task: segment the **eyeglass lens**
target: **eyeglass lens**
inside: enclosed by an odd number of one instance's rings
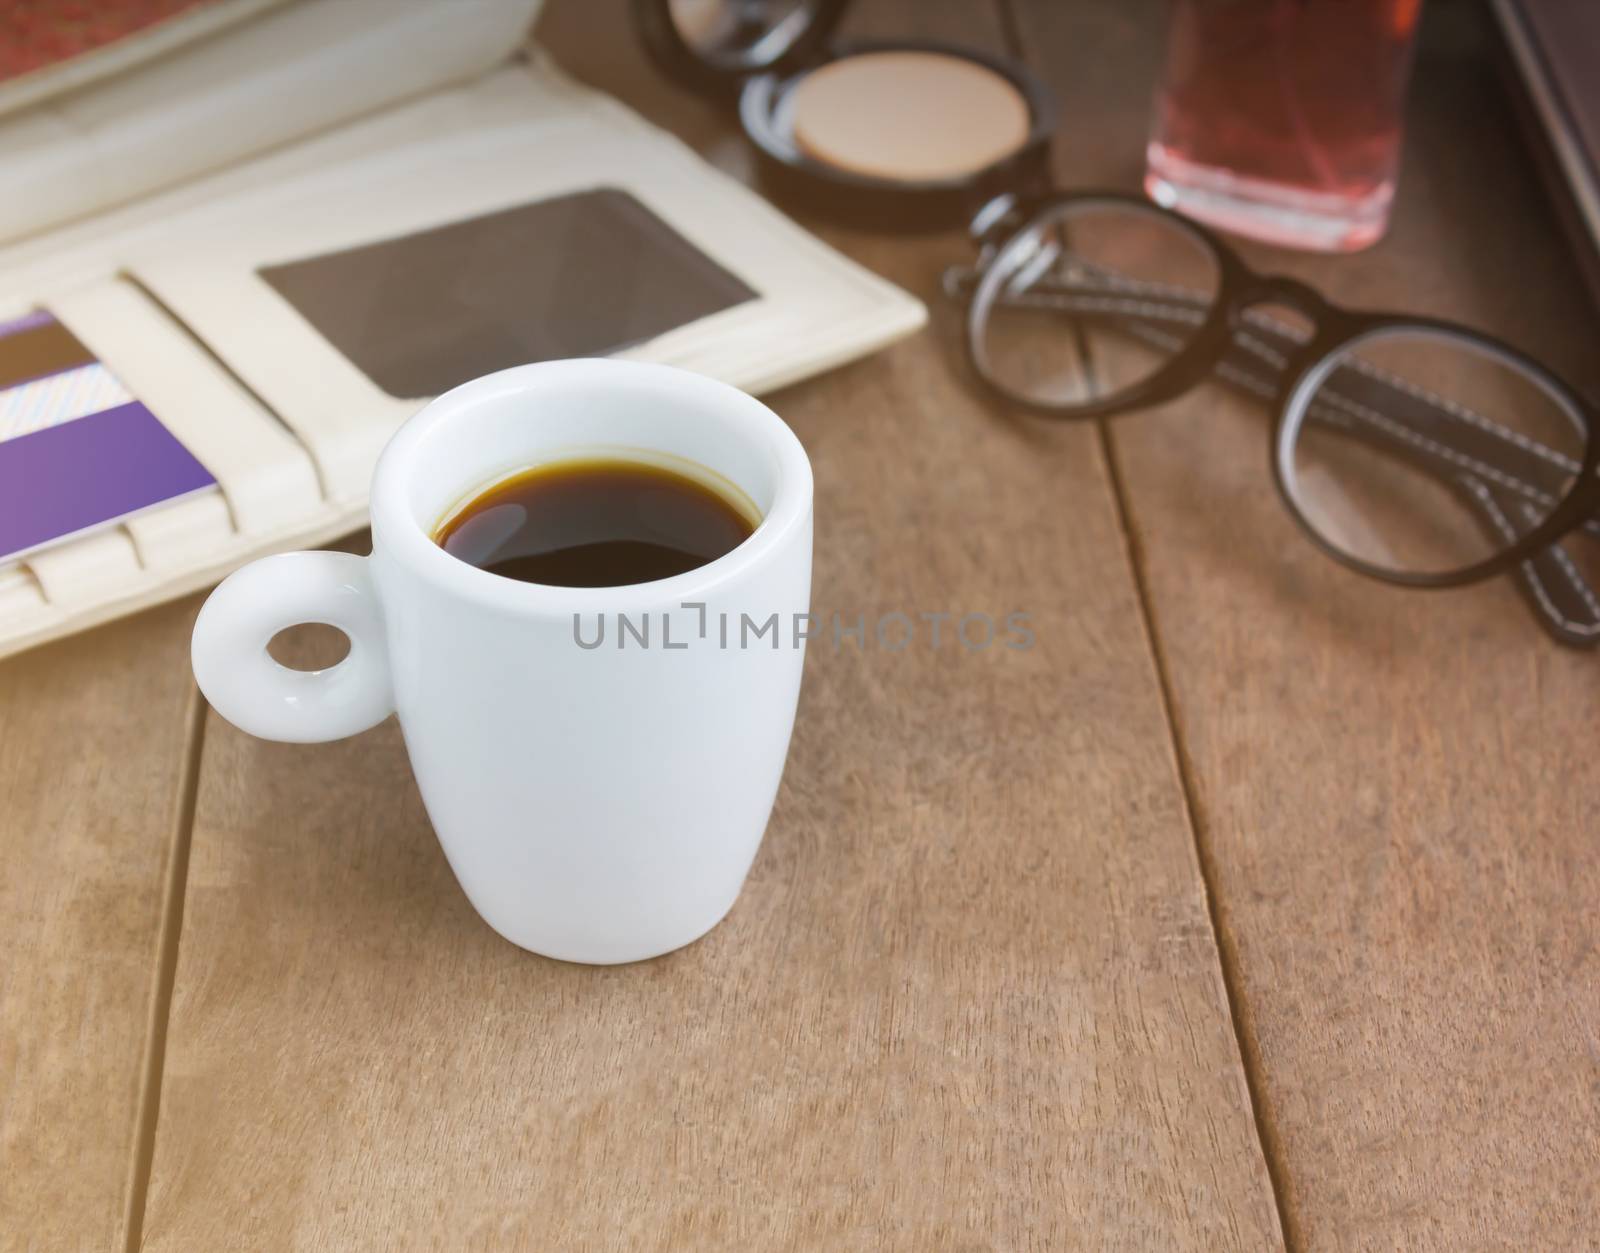
[[[1079,406],[1130,390],[1163,370],[1197,333],[1219,292],[1220,274],[1215,256],[1206,242],[1167,214],[1093,201],[1063,206],[1041,217],[1002,248],[989,266],[976,296],[985,324],[975,348],[990,380],[1015,395],[1062,407]],[[1139,320],[1143,333],[1130,337],[1125,328],[1131,319]]]

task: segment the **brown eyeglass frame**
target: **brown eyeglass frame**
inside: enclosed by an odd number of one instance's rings
[[[1600,541],[1600,410],[1571,384],[1505,341],[1457,323],[1399,312],[1343,308],[1294,277],[1258,273],[1208,228],[1137,195],[1091,190],[995,199],[981,209],[970,227],[980,255],[975,271],[954,267],[946,276],[946,290],[968,302],[964,347],[972,369],[989,389],[1031,412],[1054,418],[1104,418],[1163,403],[1218,375],[1272,403],[1271,451],[1273,481],[1290,513],[1313,543],[1342,565],[1388,583],[1431,589],[1471,584],[1518,568],[1541,623],[1562,643],[1583,647],[1600,643],[1600,606],[1556,542],[1581,529]],[[1397,571],[1366,562],[1329,542],[1303,511],[1290,484],[1294,441],[1328,375],[1338,370],[1336,391],[1356,387],[1376,391],[1380,408],[1352,399],[1350,411],[1380,413],[1384,424],[1351,422],[1341,413],[1341,432],[1422,464],[1456,491],[1502,549],[1473,565],[1446,572]],[[1139,292],[1138,314],[1114,308],[1085,312],[1081,292],[1045,282],[1019,297],[1006,292],[1007,267],[996,263],[1021,241],[1053,228],[1074,211],[1098,207],[1155,216],[1186,233],[1210,254],[1218,279],[1210,300],[1187,300],[1173,288]],[[1485,421],[1397,380],[1358,378],[1338,358],[1364,338],[1401,329],[1457,340],[1525,374],[1568,412],[1583,437],[1584,455],[1575,465],[1513,432]],[[1043,304],[1076,318],[1108,316],[1133,337],[1173,351],[1172,358],[1150,375],[1107,396],[1057,403],[1014,388],[989,367],[985,345],[989,315],[996,304]],[[1552,601],[1550,580],[1573,581],[1592,622],[1578,622]],[[1254,311],[1264,304],[1290,308],[1314,329],[1303,341]],[[1523,532],[1515,519],[1518,491],[1559,502]],[[1176,342],[1159,329],[1164,315],[1186,322],[1188,337]]]

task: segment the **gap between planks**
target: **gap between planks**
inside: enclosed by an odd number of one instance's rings
[[[125,1246],[127,1253],[136,1253],[142,1247],[144,1218],[153,1162],[161,1098],[167,1036],[184,911],[187,876],[209,705],[191,682],[186,721],[185,758],[178,782],[178,806],[162,900],[162,922],[157,950],[158,978],[148,1021],[132,1157],[126,1189]]]
[[[1133,521],[1132,509],[1107,418],[1094,420],[1100,452],[1139,608],[1140,623],[1155,675],[1210,922],[1235,1041],[1240,1056],[1260,1148],[1270,1184],[1283,1244],[1289,1252],[1303,1247],[1293,1211],[1282,1146],[1265,1093],[1259,1044],[1240,984],[1240,966],[1235,946],[1223,924],[1214,852],[1199,809],[1190,756],[1179,725],[1167,665]],[[994,0],[1004,43],[1011,56],[1023,65],[1029,62],[1013,0]],[[1092,352],[1080,331],[1075,334],[1077,353],[1092,389],[1097,390]]]
[[[1130,506],[1107,419],[1095,419],[1099,445],[1134,583],[1142,628],[1154,668],[1199,871],[1235,1039],[1241,1059],[1259,1143],[1272,1192],[1284,1247],[1291,1252],[1304,1247],[1295,1221],[1281,1143],[1265,1093],[1259,1044],[1239,982],[1240,965],[1234,944],[1223,924],[1214,851],[1199,810],[1189,753],[1178,723],[1166,660],[1145,575],[1142,554],[1135,535]]]

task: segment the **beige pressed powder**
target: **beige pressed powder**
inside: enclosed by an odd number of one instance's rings
[[[824,217],[896,232],[950,229],[968,223],[979,207],[1001,196],[1049,184],[1049,151],[1059,110],[1048,88],[1021,65],[981,49],[920,39],[835,38],[852,0],[631,0],[644,45],[659,68],[684,86],[736,108],[739,121],[753,146],[760,182],[779,200]]]
[[[729,6],[722,0],[669,0],[669,9],[674,26],[689,46],[697,48],[711,46],[727,24]]]
[[[1019,151],[1029,137],[1030,111],[1024,96],[1004,76],[974,61],[937,52],[887,51],[863,53],[826,64],[810,73],[795,87],[791,103],[794,140],[806,156],[852,173],[907,183],[965,178]]]

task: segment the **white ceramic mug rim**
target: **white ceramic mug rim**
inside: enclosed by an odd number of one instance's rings
[[[690,371],[655,364],[604,359],[573,359],[518,366],[470,381],[434,399],[400,428],[380,455],[373,482],[370,508],[375,545],[417,577],[452,597],[523,615],[624,610],[631,606],[693,601],[762,564],[809,515],[812,488],[810,463],[796,435],[766,405],[730,385]],[[427,472],[416,464],[421,450],[440,427],[490,399],[552,388],[605,390],[626,373],[652,386],[694,393],[694,404],[736,415],[752,439],[776,457],[776,482],[772,502],[751,536],[727,554],[696,569],[666,579],[607,588],[573,588],[520,582],[486,572],[444,552],[412,513],[408,489],[418,474]],[[475,483],[448,483],[449,491],[465,495]],[[497,468],[485,465],[486,476]]]

